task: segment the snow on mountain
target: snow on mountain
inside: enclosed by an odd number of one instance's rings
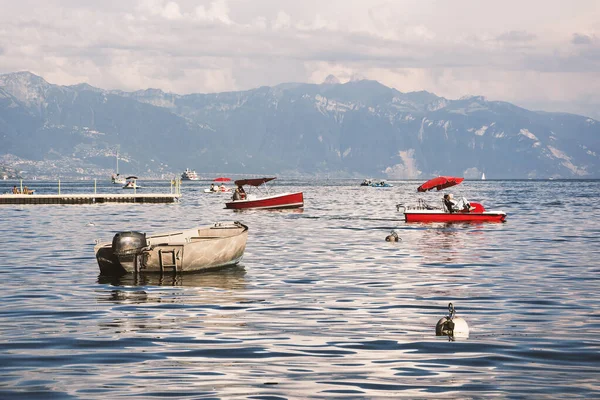
[[[84,84],[69,86],[52,85],[29,72],[0,75],[0,147],[3,153],[25,158],[42,160],[60,154],[62,158],[73,155],[104,167],[115,162],[98,155],[108,154],[119,144],[139,171],[167,168],[181,169],[193,164],[196,170],[215,170],[250,173],[294,173],[351,176],[388,174],[389,178],[419,178],[437,174],[474,175],[485,170],[487,175],[499,178],[550,177],[600,177],[600,126],[595,120],[570,114],[533,112],[505,102],[490,101],[481,96],[470,96],[455,100],[446,99],[425,91],[403,93],[374,81],[358,79],[342,84],[331,75],[323,84],[288,83],[238,92],[181,95],[150,89],[133,92],[107,91]]]

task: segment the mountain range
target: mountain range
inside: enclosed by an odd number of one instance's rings
[[[348,177],[426,178],[436,175],[458,175],[477,179],[484,172],[488,178],[600,178],[600,123],[593,119],[572,114],[531,111],[506,102],[485,100],[481,95],[450,100],[425,91],[404,93],[372,80],[359,80],[342,83],[330,76],[323,84],[289,83],[237,92],[180,95],[153,89],[130,92],[99,89],[86,84],[67,86],[54,85],[28,71],[0,75],[0,164],[19,170],[23,176],[104,177],[115,169],[115,155],[119,151],[121,172],[153,177],[180,172],[186,168],[235,174]]]

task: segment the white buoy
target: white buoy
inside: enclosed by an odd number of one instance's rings
[[[398,233],[394,230],[392,230],[390,234],[391,235],[386,236],[385,240],[389,242],[398,242],[403,240],[398,236]]]
[[[455,316],[456,311],[452,303],[448,304],[449,315],[440,319],[436,325],[436,336],[447,336],[451,339],[460,338],[469,338],[469,328],[467,322],[463,318]]]

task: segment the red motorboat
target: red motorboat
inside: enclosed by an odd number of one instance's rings
[[[234,200],[226,203],[226,209],[280,209],[303,208],[303,192],[275,194],[269,193],[269,189],[266,183],[275,179],[275,177],[257,178],[236,180],[235,184],[237,187],[234,193]],[[243,187],[248,186],[260,192],[256,194],[238,190]]]

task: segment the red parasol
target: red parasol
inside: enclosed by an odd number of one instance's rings
[[[231,181],[231,179],[226,177],[219,177],[215,179],[214,178],[214,182],[227,182]]]
[[[440,176],[429,180],[417,188],[417,192],[423,192],[428,191],[433,189],[442,190],[459,184],[465,179],[461,177]]]

